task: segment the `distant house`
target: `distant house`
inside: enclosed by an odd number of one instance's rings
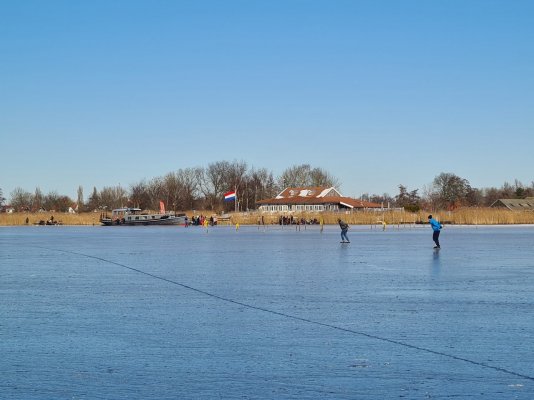
[[[0,212],[3,212],[11,214],[15,212],[15,208],[9,205],[5,205],[0,207]]]
[[[494,202],[490,207],[497,208],[505,208],[512,211],[534,211],[534,197],[528,197],[524,199],[499,199]]]
[[[315,212],[332,211],[330,212],[343,211],[378,209],[383,209],[381,204],[369,202],[343,196],[333,187],[293,187],[285,189],[274,198],[261,200],[257,202],[260,211],[265,212],[298,212],[302,211]]]

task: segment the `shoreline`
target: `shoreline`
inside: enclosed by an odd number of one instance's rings
[[[233,226],[237,224],[245,226],[278,225],[281,217],[293,217],[293,225],[319,226],[324,225],[337,225],[338,217],[350,225],[368,225],[377,226],[381,228],[393,226],[427,225],[427,217],[430,213],[445,226],[499,226],[534,225],[534,212],[526,211],[521,212],[491,208],[465,208],[452,211],[420,211],[416,213],[389,210],[379,211],[359,211],[340,213],[321,213],[303,212],[290,214],[286,213],[262,213],[255,211],[224,214],[224,217],[219,214],[206,210],[195,212],[195,215],[217,216],[219,226],[229,225]],[[0,214],[0,226],[40,226],[46,224],[46,221],[52,220],[55,225],[44,225],[49,226],[61,225],[68,226],[100,226],[100,213],[89,212],[76,214],[54,213],[24,213]],[[190,220],[194,213],[190,211],[186,213]]]
[[[534,224],[526,224],[519,223],[515,224],[452,224],[444,225],[443,230],[471,228],[534,228]],[[0,229],[9,228],[63,228],[82,227],[93,228],[95,227],[110,228],[100,224],[91,225],[87,224],[67,224],[45,225],[32,224],[28,225],[0,225]],[[429,226],[422,224],[401,224],[400,226],[396,224],[387,225],[386,231],[397,231],[407,229],[416,229],[418,228],[425,229]],[[353,224],[349,226],[361,228],[366,227],[370,230],[383,231],[382,225],[374,224]],[[284,228],[280,225],[276,224],[264,225],[264,227],[285,229],[298,229],[299,225],[284,225]],[[209,229],[228,228],[234,230],[236,229],[234,225],[222,224],[221,225],[209,226]],[[152,225],[152,227],[158,227],[166,229],[173,228],[186,228],[182,225]],[[255,228],[259,229],[263,225],[253,224],[239,224],[241,228]],[[301,228],[303,230],[316,228],[318,230],[322,229],[320,225],[306,225],[307,228]],[[338,228],[338,224],[324,224],[324,228]],[[196,229],[194,228],[207,229],[202,226],[190,226],[186,229]],[[130,228],[133,226],[120,226],[120,228]],[[140,229],[148,226],[139,226]]]

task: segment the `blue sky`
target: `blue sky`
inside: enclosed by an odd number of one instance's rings
[[[125,186],[182,168],[205,166],[214,161],[239,160],[257,168],[266,167],[276,175],[292,165],[306,163],[326,169],[340,180],[342,194],[358,197],[363,193],[396,194],[398,184],[421,189],[442,172],[451,172],[469,180],[474,187],[498,186],[515,178],[529,185],[534,179],[534,1],[289,1],[48,1],[5,1],[0,1],[0,185],[6,198],[16,186],[33,192],[38,185],[43,192],[55,191],[76,198],[77,187],[83,185],[86,197],[94,186]]]

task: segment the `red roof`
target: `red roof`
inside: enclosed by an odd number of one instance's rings
[[[381,204],[361,200],[343,196],[316,197],[327,190],[335,188],[315,187],[305,187],[303,188],[286,188],[275,198],[268,199],[257,201],[257,204],[264,205],[305,205],[328,204],[341,204],[348,207],[359,208],[382,208]]]
[[[326,190],[335,190],[334,188],[322,187],[290,187],[283,190],[277,197],[277,198],[281,197],[288,198],[296,197],[303,198],[316,197]]]

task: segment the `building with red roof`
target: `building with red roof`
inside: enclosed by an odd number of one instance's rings
[[[384,208],[381,204],[361,200],[343,196],[340,192],[333,187],[292,187],[285,189],[274,198],[261,200],[257,202],[260,211],[265,212],[299,212],[303,211],[310,212],[320,212],[327,211],[332,212],[341,211],[364,210],[375,210]]]

